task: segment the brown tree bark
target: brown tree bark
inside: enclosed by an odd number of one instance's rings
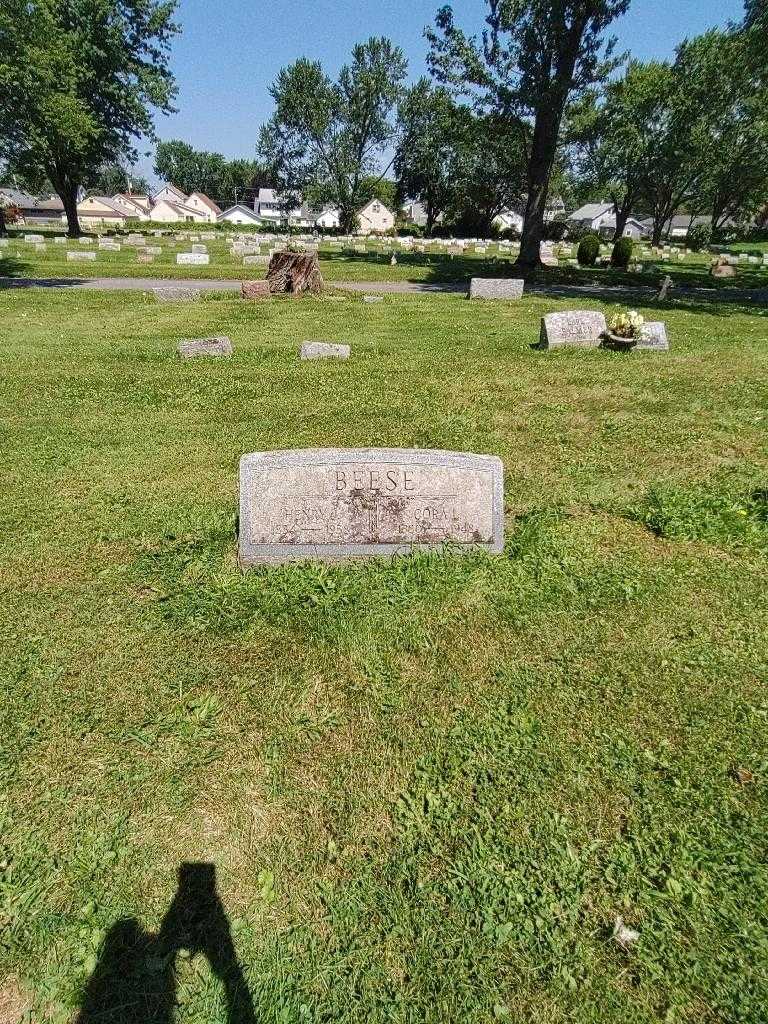
[[[267,275],[267,280],[272,293],[288,293],[296,295],[308,291],[318,295],[323,289],[323,279],[320,271],[317,253],[278,252],[271,258]]]

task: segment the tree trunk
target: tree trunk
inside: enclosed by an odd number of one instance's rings
[[[81,232],[77,210],[77,198],[78,186],[64,175],[60,175],[51,169],[46,168],[50,179],[62,201],[67,219],[67,235],[72,238],[80,237]]]
[[[656,218],[654,218],[654,223],[652,237],[652,246],[657,248],[661,244],[661,240],[664,223],[664,217],[660,221]]]
[[[4,209],[2,205],[0,205],[0,236],[5,235],[6,233],[6,227]]]
[[[515,266],[524,270],[534,270],[543,267],[540,257],[540,246],[544,233],[544,216],[548,194],[550,177],[556,154],[559,129],[559,118],[554,117],[551,109],[537,111],[528,167],[528,192],[521,238],[520,252]]]
[[[271,293],[281,293],[300,294],[306,290],[318,295],[323,289],[323,281],[320,271],[317,253],[278,252],[271,258],[266,279],[269,285]]]

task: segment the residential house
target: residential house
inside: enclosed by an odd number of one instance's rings
[[[568,216],[567,223],[572,226],[599,233],[602,228],[610,226],[615,230],[615,220],[613,203],[602,202],[596,203],[587,203]],[[613,225],[608,225],[611,220]]]
[[[500,231],[505,231],[512,230],[520,234],[523,227],[523,217],[521,213],[515,210],[507,209],[501,212],[494,220],[494,226]]]
[[[0,206],[6,207],[13,206],[19,210],[21,224],[31,224],[52,221],[59,221],[64,209],[63,204],[59,198],[55,196],[45,199],[39,199],[14,187],[1,187],[0,192]]]
[[[185,204],[187,199],[186,194],[171,183],[166,183],[152,198],[153,204],[165,200],[177,204]]]
[[[112,197],[113,201],[128,213],[129,217],[143,221],[150,221],[151,209],[151,202],[149,197],[144,195],[129,193],[118,193]]]
[[[77,206],[78,218],[83,226],[92,226],[97,224],[122,225],[129,219],[130,215],[121,205],[109,197],[103,196],[90,196],[82,200]]]
[[[218,217],[222,211],[208,196],[203,193],[195,191],[188,197],[183,205],[187,206],[199,212],[204,219],[211,223],[216,223]]]
[[[223,211],[217,218],[217,222],[226,222],[241,225],[247,225],[260,226],[262,222],[258,214],[250,207],[240,204],[236,204]]]
[[[285,209],[286,205],[285,201],[274,189],[266,188],[260,188],[254,202],[254,211],[264,223],[279,225],[285,221],[286,215]]]
[[[365,235],[377,233],[381,234],[392,230],[395,225],[395,216],[380,200],[373,198],[357,213],[358,225],[356,234]]]
[[[316,227],[323,229],[338,229],[340,226],[340,212],[336,207],[328,206],[323,209],[317,216],[314,223]]]
[[[38,199],[34,208],[26,215],[25,220],[27,224],[36,223],[57,223],[63,218],[64,212],[64,204],[58,196],[52,196],[46,199]]]
[[[155,222],[166,223],[191,222],[208,223],[208,215],[199,210],[180,202],[175,202],[165,198],[155,202],[152,208],[150,219]]]

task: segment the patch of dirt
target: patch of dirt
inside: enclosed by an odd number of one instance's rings
[[[30,1005],[24,993],[15,978],[10,977],[0,982],[0,1024],[19,1024],[30,1011]]]

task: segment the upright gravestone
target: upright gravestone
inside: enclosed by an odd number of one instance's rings
[[[545,349],[568,346],[589,347],[598,347],[607,328],[606,318],[603,312],[580,310],[549,313],[542,318],[539,346]]]
[[[524,286],[524,281],[520,279],[499,279],[471,278],[469,297],[471,300],[480,299],[499,299],[516,300],[522,298]]]
[[[243,455],[240,464],[240,516],[239,557],[242,566],[310,559],[329,561],[360,557],[390,557],[420,549],[441,549],[447,544],[451,551],[464,552],[478,548],[499,553],[503,548],[503,465],[496,456],[416,449],[313,449],[291,451],[259,452]]]

